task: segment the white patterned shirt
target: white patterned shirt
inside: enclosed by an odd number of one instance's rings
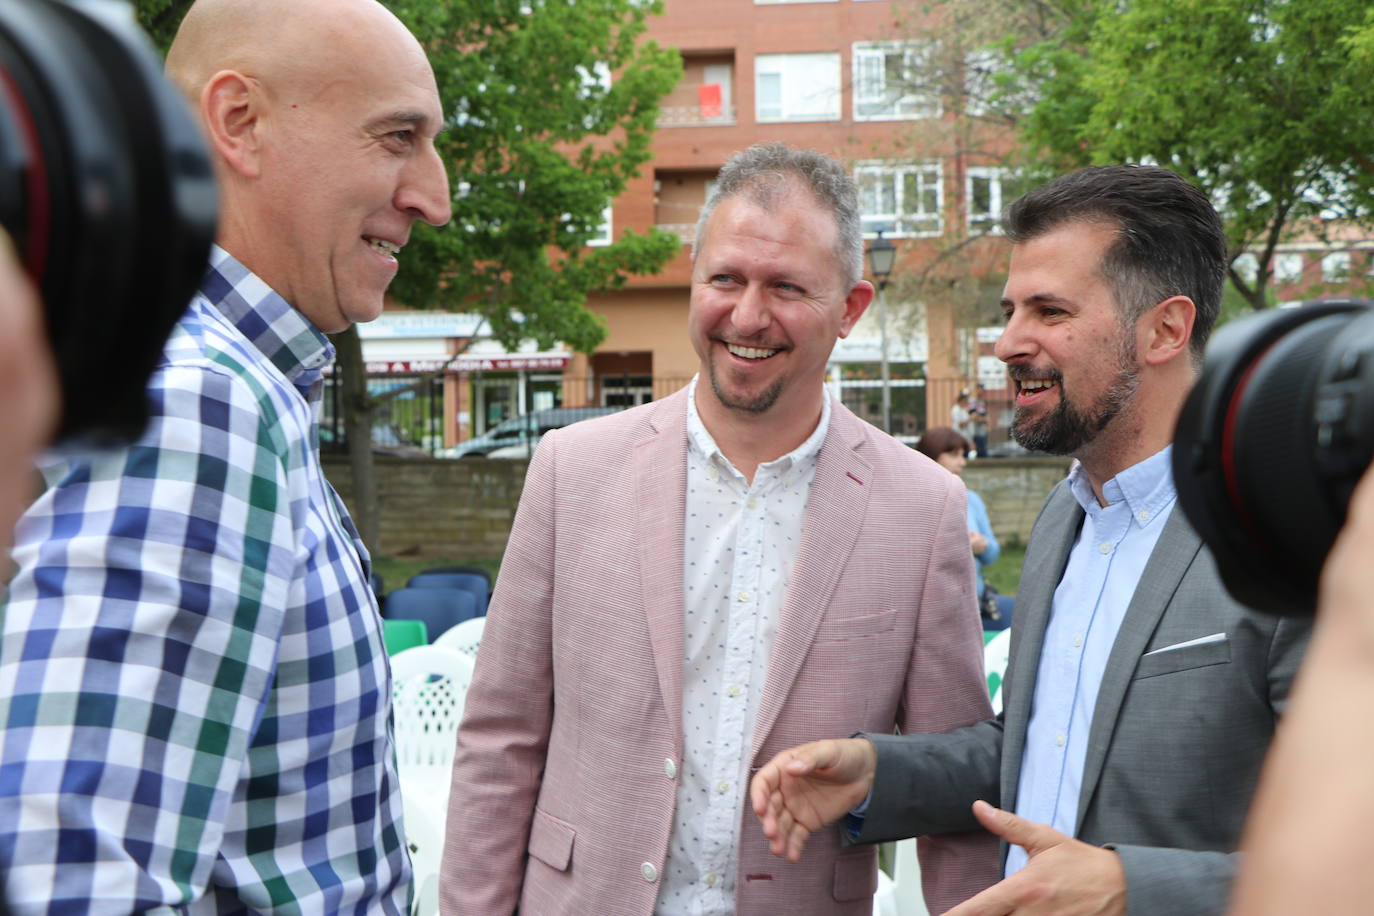
[[[688,462],[684,546],[684,601],[683,758],[681,762],[674,822],[656,910],[657,916],[728,916],[734,912],[739,832],[748,781],[754,719],[762,696],[772,643],[801,535],[809,491],[830,418],[829,396],[824,396],[820,421],[810,437],[791,453],[758,466],[751,484],[722,454],[695,409],[696,379],[692,380],[687,401]]]

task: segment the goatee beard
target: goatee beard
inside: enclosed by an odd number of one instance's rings
[[[778,379],[751,398],[736,398],[726,391],[718,375],[715,364],[712,360],[708,364],[708,374],[712,389],[718,402],[724,407],[749,413],[760,414],[766,412],[776,403],[784,388],[784,379]]]

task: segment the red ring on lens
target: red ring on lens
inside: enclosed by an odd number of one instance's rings
[[[33,280],[40,285],[45,275],[50,251],[51,213],[51,198],[49,193],[48,174],[36,126],[19,90],[8,70],[0,67],[0,89],[10,110],[14,113],[28,154],[24,172],[26,199],[27,224],[23,260]]]

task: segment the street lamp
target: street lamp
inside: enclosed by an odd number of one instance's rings
[[[881,362],[881,399],[883,431],[891,434],[891,417],[889,361],[885,288],[895,262],[896,248],[891,241],[884,238],[881,228],[868,248],[867,254],[871,273],[876,281],[880,332]]]

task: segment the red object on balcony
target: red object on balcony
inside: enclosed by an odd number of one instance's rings
[[[722,115],[722,87],[718,82],[709,84],[702,84],[698,88],[700,115],[701,119],[719,119]]]

